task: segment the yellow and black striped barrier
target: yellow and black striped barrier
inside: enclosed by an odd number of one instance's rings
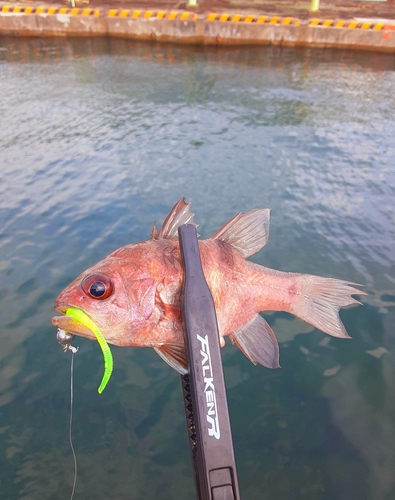
[[[372,30],[378,30],[395,29],[395,25],[387,25],[383,23],[360,22],[352,20],[312,19],[306,22],[301,22],[299,18],[288,17],[257,15],[246,15],[226,13],[212,13],[201,15],[188,11],[144,10],[122,9],[111,9],[103,11],[99,9],[81,8],[16,6],[4,5],[0,7],[0,13],[36,14],[55,15],[84,16],[104,17],[111,18],[154,19],[192,21],[202,20],[208,22],[231,23],[248,23],[288,26],[286,25],[298,26],[302,24],[315,27]]]
[[[53,15],[64,14],[74,16],[80,15],[81,16],[95,16],[97,17],[101,15],[101,11],[97,9],[81,8],[72,8],[50,7],[38,7],[10,6],[1,6],[0,12],[5,13],[37,14],[42,14]]]
[[[210,13],[206,15],[205,20],[209,22],[217,21],[220,22],[243,23],[270,24],[291,25],[299,25],[301,21],[297,18],[289,17],[282,18],[278,16],[270,16],[260,15],[262,16],[248,15],[231,14],[223,13],[219,14],[217,13]]]
[[[140,10],[118,9],[111,9],[103,14],[107,17],[128,17],[136,19],[161,19],[174,20],[193,21],[197,20],[198,16],[196,13],[189,12],[185,11],[166,11]]]
[[[386,28],[386,25],[383,23],[359,22],[354,20],[343,20],[321,19],[311,19],[309,22],[309,26],[317,26],[337,28],[359,29],[368,30],[366,29],[377,30],[381,30]]]
[[[184,11],[164,11],[142,10],[120,9],[110,9],[106,11],[102,11],[98,9],[80,8],[37,7],[7,6],[9,5],[0,7],[0,12],[5,13],[37,14],[56,15],[60,14],[74,16],[119,17],[123,18],[146,19],[189,20],[197,20],[198,15],[195,13]]]

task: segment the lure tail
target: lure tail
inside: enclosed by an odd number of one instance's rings
[[[66,312],[66,316],[70,316],[81,323],[88,328],[93,332],[102,350],[104,361],[104,371],[103,375],[102,380],[98,389],[99,394],[101,394],[105,388],[111,376],[113,369],[113,359],[111,351],[109,346],[100,330],[94,322],[81,310],[73,308],[69,308]]]

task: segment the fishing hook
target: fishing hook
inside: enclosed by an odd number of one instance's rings
[[[66,331],[59,328],[57,330],[56,338],[58,343],[62,346],[63,350],[66,353],[69,349],[74,354],[78,351],[79,347],[75,347],[71,345],[75,337],[75,335],[67,332]]]

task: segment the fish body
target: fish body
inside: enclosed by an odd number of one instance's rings
[[[277,271],[249,262],[246,258],[261,249],[268,241],[270,210],[259,209],[236,215],[208,239],[198,241],[204,275],[213,296],[217,317],[221,346],[225,345],[224,337],[228,336],[254,364],[258,363],[270,368],[279,368],[279,350],[276,338],[271,328],[259,313],[263,311],[284,311],[295,315],[329,335],[344,338],[349,337],[338,315],[340,307],[359,302],[351,295],[364,293],[346,281],[309,275]],[[60,293],[55,303],[55,309],[64,315],[69,308],[81,309],[94,321],[108,343],[126,347],[152,347],[168,364],[181,373],[185,373],[187,364],[181,312],[181,295],[183,280],[182,260],[177,234],[178,226],[185,223],[193,223],[193,215],[184,199],[180,199],[165,220],[160,230],[154,224],[149,240],[125,246],[116,250],[84,272]],[[57,316],[52,319],[53,324],[68,332],[95,340],[95,336],[90,329],[69,316]]]

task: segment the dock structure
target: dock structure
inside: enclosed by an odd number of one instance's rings
[[[276,4],[251,2],[245,0],[236,6],[231,2],[204,2],[194,5],[166,0],[142,0],[134,2],[129,0],[87,0],[58,3],[36,0],[28,2],[0,1],[0,34],[18,36],[108,36],[182,43],[214,45],[273,45],[350,48],[380,51],[395,52],[395,2],[388,0],[384,2],[356,2],[342,7],[328,2],[321,4],[321,10],[312,13],[308,3],[292,2],[281,0]]]

